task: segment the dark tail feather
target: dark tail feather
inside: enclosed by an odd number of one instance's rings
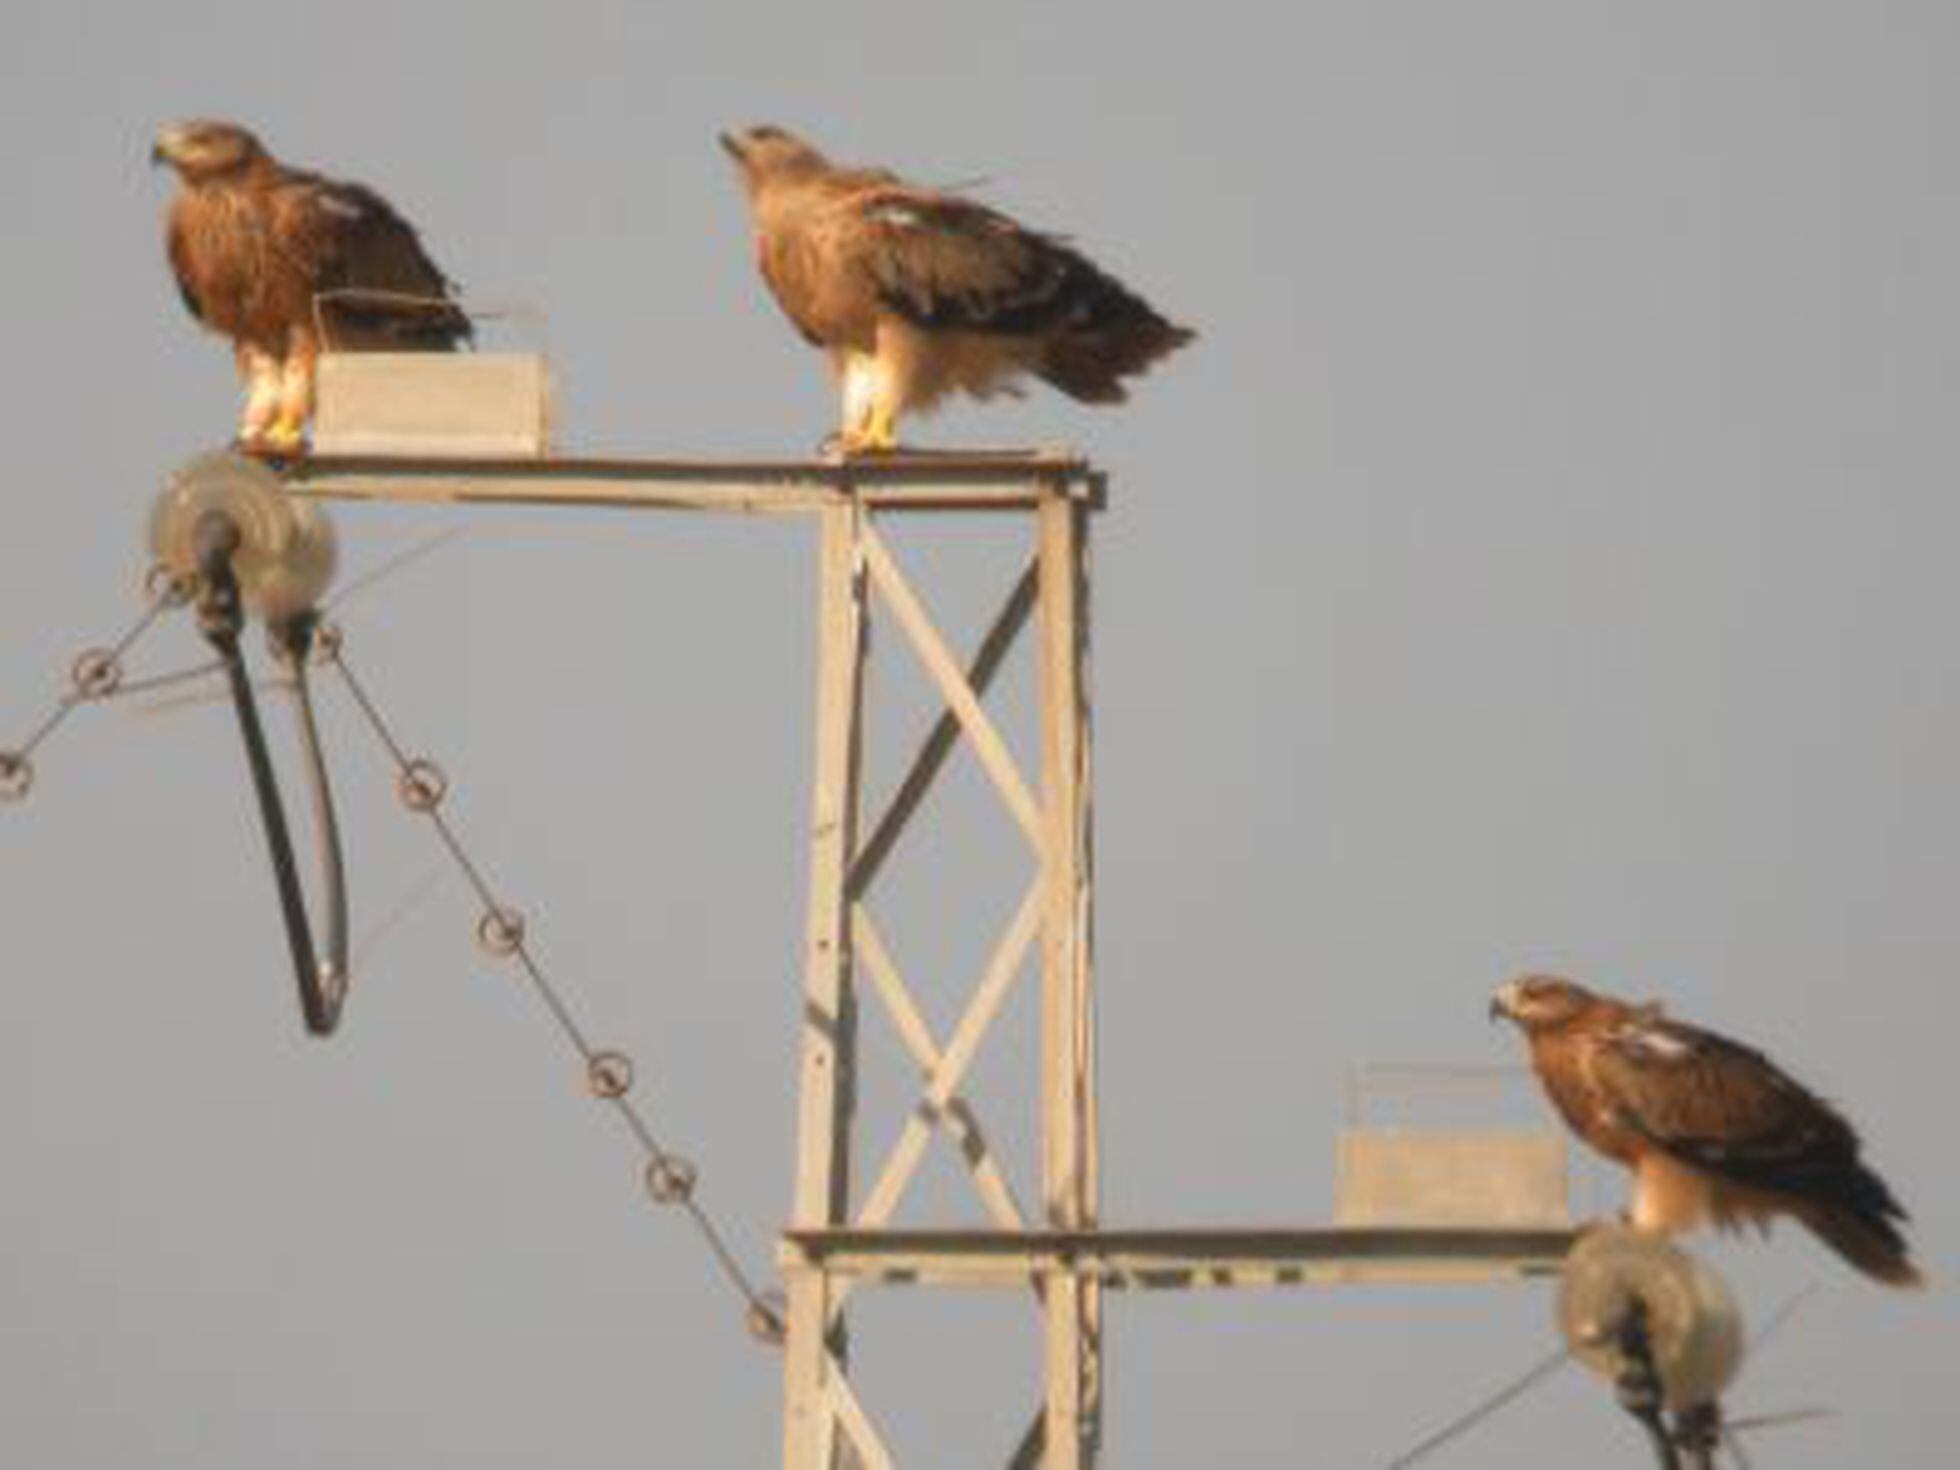
[[[1080,401],[1103,404],[1121,402],[1127,396],[1121,379],[1144,372],[1153,363],[1196,338],[1196,332],[1170,322],[1133,291],[1077,255],[1071,259],[1076,268],[1065,320],[1053,334],[1038,373],[1046,382]]]
[[[1909,1258],[1909,1246],[1889,1215],[1903,1212],[1860,1208],[1847,1202],[1807,1202],[1798,1212],[1798,1218],[1829,1247],[1863,1274],[1887,1285],[1905,1288],[1923,1287],[1926,1279]]]
[[[473,337],[473,326],[467,314],[452,301],[438,298],[422,299],[378,293],[352,293],[320,302],[327,347],[336,351],[448,351],[469,343]]]
[[[1159,359],[1195,338],[1195,332],[1154,317],[1150,322],[1127,325],[1092,334],[1068,336],[1050,345],[1039,375],[1050,384],[1079,401],[1100,404],[1123,402],[1128,395],[1121,379],[1141,373]]]

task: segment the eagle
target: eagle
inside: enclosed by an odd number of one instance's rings
[[[838,167],[813,146],[779,127],[759,126],[720,136],[747,189],[760,274],[802,337],[826,352],[842,388],[841,428],[834,442],[845,454],[893,450],[902,413],[927,411],[954,389],[982,398],[1010,392],[1022,376],[1036,376],[1078,401],[1111,405],[1127,397],[1123,381],[1194,338],[1191,330],[1174,324],[1056,235],[1039,232],[957,193],[917,186],[884,169]]]
[[[205,327],[231,339],[246,396],[237,440],[245,448],[286,454],[299,449],[312,412],[315,361],[322,350],[450,350],[471,339],[471,322],[454,300],[454,285],[432,261],[415,230],[386,200],[369,188],[281,164],[247,128],[226,121],[194,120],[162,127],[154,141],[151,163],[174,167],[181,185],[167,212],[167,257],[187,309]]]
[[[1859,1271],[1893,1287],[1923,1284],[1899,1227],[1908,1216],[1884,1181],[1862,1161],[1859,1136],[1839,1112],[1797,1082],[1759,1051],[1725,1036],[1667,1018],[1658,1004],[1631,1005],[1558,977],[1533,975],[1505,984],[1491,998],[1490,1015],[1515,1021],[1527,1038],[1534,1070],[1564,1122],[1588,1145],[1632,1171],[1630,1219],[1636,1228],[1669,1233],[1708,1224],[1729,1230],[1748,1224],[1763,1230],[1777,1216],[1792,1216]]]

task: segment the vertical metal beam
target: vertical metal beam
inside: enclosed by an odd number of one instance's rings
[[[1087,511],[1058,486],[1036,490],[1032,594],[1039,620],[1038,666],[1042,767],[1039,802],[1022,789],[1020,811],[1041,863],[1030,912],[1038,916],[1041,963],[1042,1216],[1051,1229],[1094,1229],[1099,1208],[1091,930],[1092,851],[1087,676]],[[848,1225],[855,1024],[851,916],[855,891],[868,600],[881,548],[863,524],[861,507],[846,502],[821,511],[817,740],[809,919],[803,999],[794,1227],[813,1230]],[[832,1274],[823,1256],[786,1257],[787,1321],[784,1452],[785,1470],[835,1470],[862,1461],[890,1463],[846,1381],[842,1318],[845,1278]],[[1042,1410],[1016,1461],[1057,1470],[1092,1470],[1099,1448],[1102,1401],[1101,1284],[1064,1269],[1039,1282],[1045,1325],[1046,1391]],[[973,698],[961,731],[993,733]],[[910,593],[887,564],[882,588],[902,605]],[[943,649],[928,638],[918,651],[930,668]]]
[[[847,877],[854,859],[858,816],[865,619],[865,583],[856,504],[844,503],[822,509],[819,561],[816,748],[808,922],[800,1051],[798,1135],[792,1219],[801,1226],[843,1225],[849,1222],[850,1135],[856,1044],[855,1006],[852,993]],[[833,1346],[831,1327],[831,1279],[821,1266],[808,1265],[786,1272],[784,1470],[834,1470],[838,1437],[835,1400],[828,1383]]]
[[[1076,1034],[1077,1086],[1081,1120],[1080,1142],[1084,1228],[1100,1228],[1100,1130],[1094,912],[1095,879],[1094,758],[1092,687],[1093,607],[1089,592],[1092,574],[1091,512],[1088,506],[1069,499],[1069,514],[1073,523],[1078,814],[1081,847],[1078,862]],[[1083,1284],[1085,1407],[1082,1421],[1090,1464],[1099,1457],[1105,1401],[1103,1283],[1087,1280]]]
[[[1062,493],[1045,494],[1037,509],[1043,800],[1046,827],[1043,932],[1042,1067],[1043,1205],[1049,1226],[1073,1230],[1093,1226],[1098,1211],[1093,1068],[1088,760],[1084,595],[1087,516]],[[1046,1362],[1043,1461],[1046,1470],[1089,1470],[1100,1438],[1101,1386],[1100,1287],[1062,1273],[1045,1282]]]

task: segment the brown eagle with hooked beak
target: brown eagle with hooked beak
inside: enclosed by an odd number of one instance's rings
[[[1194,338],[1057,236],[1038,232],[965,197],[911,184],[883,169],[841,167],[781,127],[761,126],[720,137],[736,164],[748,195],[761,274],[783,310],[806,340],[826,352],[842,385],[842,421],[836,444],[846,453],[895,450],[900,415],[926,411],[955,389],[983,398],[1013,392],[1016,379],[1035,376],[1083,403],[1110,404],[1126,399],[1124,381]]]
[[[1860,1139],[1845,1118],[1754,1049],[1716,1033],[1667,1019],[1657,1004],[1633,1006],[1557,977],[1528,976],[1501,987],[1490,1001],[1490,1015],[1515,1021],[1527,1038],[1534,1070],[1564,1122],[1588,1145],[1631,1170],[1630,1216],[1635,1228],[1674,1233],[1709,1223],[1728,1230],[1750,1223],[1763,1230],[1777,1216],[1792,1216],[1863,1274],[1895,1287],[1923,1285],[1899,1227],[1907,1215],[1882,1179],[1862,1161]]]
[[[197,120],[167,126],[155,137],[151,162],[171,165],[182,184],[167,213],[167,256],[186,307],[201,324],[231,340],[247,395],[237,438],[241,447],[287,454],[300,449],[312,411],[315,360],[322,351],[449,350],[471,339],[471,324],[453,298],[453,285],[424,251],[416,230],[370,188],[283,165],[248,130],[230,122]]]

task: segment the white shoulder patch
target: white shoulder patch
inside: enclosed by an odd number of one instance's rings
[[[330,191],[323,191],[319,196],[319,206],[326,213],[348,220],[356,220],[362,218],[367,212],[364,207],[357,202],[343,195]]]
[[[1620,1028],[1616,1039],[1627,1045],[1663,1061],[1680,1061],[1692,1055],[1692,1047],[1680,1038],[1662,1030],[1640,1025],[1631,1025]]]
[[[900,203],[886,203],[873,206],[867,212],[867,216],[880,222],[903,228],[915,229],[924,226],[924,218],[911,206]]]

